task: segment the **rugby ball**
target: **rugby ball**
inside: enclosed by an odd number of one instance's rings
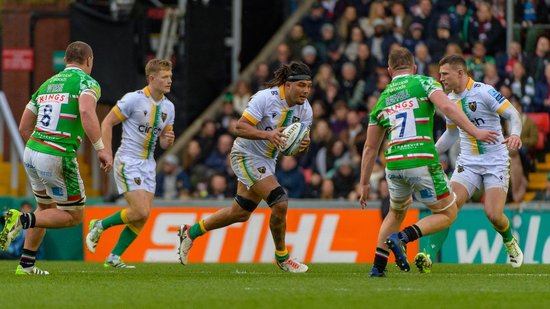
[[[284,129],[282,133],[286,136],[283,138],[284,142],[283,146],[279,146],[279,149],[283,155],[290,156],[297,154],[299,151],[302,140],[308,135],[309,129],[306,125],[300,122],[296,122],[288,126]]]

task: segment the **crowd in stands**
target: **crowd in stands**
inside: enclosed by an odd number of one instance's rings
[[[438,62],[444,55],[455,53],[465,55],[472,78],[493,86],[514,104],[522,114],[524,123],[522,136],[523,148],[517,153],[512,153],[512,170],[510,200],[520,202],[527,185],[527,173],[533,169],[540,137],[537,126],[524,113],[550,113],[550,33],[544,28],[532,26],[548,24],[548,9],[544,0],[517,0],[515,7],[515,22],[521,25],[512,44],[506,49],[505,1],[436,0],[381,1],[363,0],[324,0],[315,3],[299,23],[293,26],[285,41],[278,45],[270,61],[258,64],[251,80],[238,82],[233,92],[226,95],[223,108],[215,119],[204,121],[200,131],[186,147],[181,156],[166,159],[157,184],[157,196],[167,198],[230,198],[234,196],[237,182],[227,159],[234,137],[234,128],[250,97],[264,86],[276,68],[293,60],[302,61],[310,66],[313,76],[313,89],[309,100],[314,113],[310,151],[299,157],[281,157],[278,161],[276,177],[292,198],[339,199],[357,200],[359,169],[363,145],[365,140],[369,113],[390,79],[386,69],[388,52],[396,46],[404,46],[414,54],[418,73],[438,78]],[[384,149],[380,149],[371,183],[371,200],[387,200],[388,192],[384,177]],[[448,173],[452,173],[458,149],[454,149],[439,158]],[[434,125],[434,139],[438,139],[445,130],[445,120],[437,114]],[[548,145],[541,150],[548,152]],[[532,39],[534,30],[537,38]]]

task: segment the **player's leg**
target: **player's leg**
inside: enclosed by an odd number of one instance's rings
[[[230,207],[221,209],[210,216],[192,225],[184,224],[180,226],[179,232],[180,242],[178,250],[179,258],[181,264],[186,265],[188,260],[188,255],[194,240],[211,230],[219,229],[237,222],[246,222],[261,200],[261,197],[257,196],[254,192],[250,190],[242,183],[238,181],[237,194]]]
[[[490,170],[490,174],[484,175],[485,195],[486,196],[485,201],[484,210],[487,217],[497,232],[502,236],[504,244],[509,256],[511,265],[515,268],[517,268],[521,266],[523,262],[523,254],[517,240],[513,235],[509,218],[504,213],[504,209],[506,202],[509,178],[508,167],[502,168],[495,167]]]
[[[46,233],[46,229],[42,228],[35,228],[37,227],[26,230],[25,238],[19,265],[16,270],[16,274],[37,274],[46,275],[50,273],[35,266],[37,252]],[[37,208],[34,212],[36,213],[47,209],[56,207],[56,203],[46,195],[46,190],[39,192],[34,192],[37,202]]]
[[[122,255],[138,236],[146,222],[149,216],[154,197],[154,193],[143,190],[134,190],[136,191],[125,192],[124,196],[128,204],[124,214],[121,213],[122,220],[125,225],[124,229],[121,232],[118,241],[107,258],[104,264],[105,267],[126,268],[135,268],[135,266],[127,265],[121,258]],[[101,224],[106,221],[108,222],[108,218],[101,221]]]
[[[431,257],[435,258],[439,252],[448,236],[450,226],[438,232],[434,233],[428,237],[428,246],[424,249],[424,253]],[[457,208],[459,211],[462,207],[469,199],[470,194],[464,185],[456,181],[452,181],[451,184],[452,191],[456,196],[456,200]]]

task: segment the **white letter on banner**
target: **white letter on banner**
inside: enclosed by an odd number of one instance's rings
[[[286,245],[292,245],[292,250],[291,255],[301,261],[304,261],[305,256],[311,239],[316,218],[316,214],[302,214],[298,226],[298,231],[289,233],[287,230],[285,241]],[[275,249],[271,233],[267,233],[264,243],[262,254],[260,260],[262,262],[272,262],[274,259],[274,255]]]
[[[478,252],[480,252],[482,263],[495,263],[503,245],[502,239],[498,233],[496,234],[490,251],[488,251],[489,245],[488,235],[486,230],[478,230],[470,248],[468,250],[467,230],[456,230],[456,238],[459,263],[472,263],[474,260]]]
[[[208,232],[209,236],[205,252],[204,262],[219,262],[222,250],[224,246],[226,234],[228,228],[238,228],[242,227],[242,223],[238,222],[240,223],[235,223],[230,225],[223,228],[216,229]]]
[[[546,264],[550,263],[550,237],[548,237],[545,242],[543,249],[542,256],[542,263]]]
[[[255,254],[257,249],[262,228],[265,217],[265,215],[261,213],[256,214],[252,214],[247,222],[247,226],[242,242],[241,247],[238,258],[238,262],[253,262]]]
[[[525,241],[524,256],[524,263],[528,264],[539,263],[534,257],[538,236],[540,224],[540,220],[541,220],[540,216],[536,216],[532,215],[529,220],[528,231],[527,236]]]
[[[155,221],[153,222],[153,226],[151,234],[151,240],[153,244],[161,246],[171,246],[170,248],[164,249],[147,249],[144,256],[144,262],[174,262],[178,260],[176,252],[179,238],[176,231],[169,231],[169,227],[178,227],[182,224],[193,224],[196,220],[196,213],[190,213],[182,214],[180,213],[162,213],[157,216]]]
[[[333,242],[340,215],[334,214],[331,215],[325,215],[322,222],[319,234],[318,233],[317,241],[312,258],[312,262],[329,262],[333,263],[346,262],[356,262],[357,251],[331,251],[331,246]]]

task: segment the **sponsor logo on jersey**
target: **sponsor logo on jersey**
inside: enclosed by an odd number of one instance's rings
[[[158,135],[161,130],[161,128],[157,127],[152,128],[154,127],[149,126],[149,123],[145,124],[147,125],[139,125],[138,128],[139,132],[148,134],[152,130],[153,130],[153,134]]]
[[[429,198],[433,197],[433,194],[431,190],[429,189],[424,189],[419,191],[421,199],[422,198]]]
[[[495,100],[499,102],[499,103],[503,103],[506,99],[505,97],[493,88],[492,88],[488,91],[491,96],[495,98]]]
[[[476,111],[477,107],[477,102],[473,101],[472,102],[468,102],[468,106],[471,111],[474,112]]]
[[[393,105],[384,108],[384,111],[387,116],[403,111],[411,109],[414,109],[419,107],[418,102],[416,98],[412,98],[407,100],[399,102]]]
[[[52,194],[56,196],[63,196],[63,189],[59,187],[52,187]]]
[[[141,185],[141,181],[140,177],[135,177],[134,180],[137,185]]]
[[[68,103],[69,99],[69,94],[67,93],[59,93],[55,94],[45,94],[37,96],[36,101],[39,104],[49,102],[47,103],[52,103],[52,102],[64,104]]]

